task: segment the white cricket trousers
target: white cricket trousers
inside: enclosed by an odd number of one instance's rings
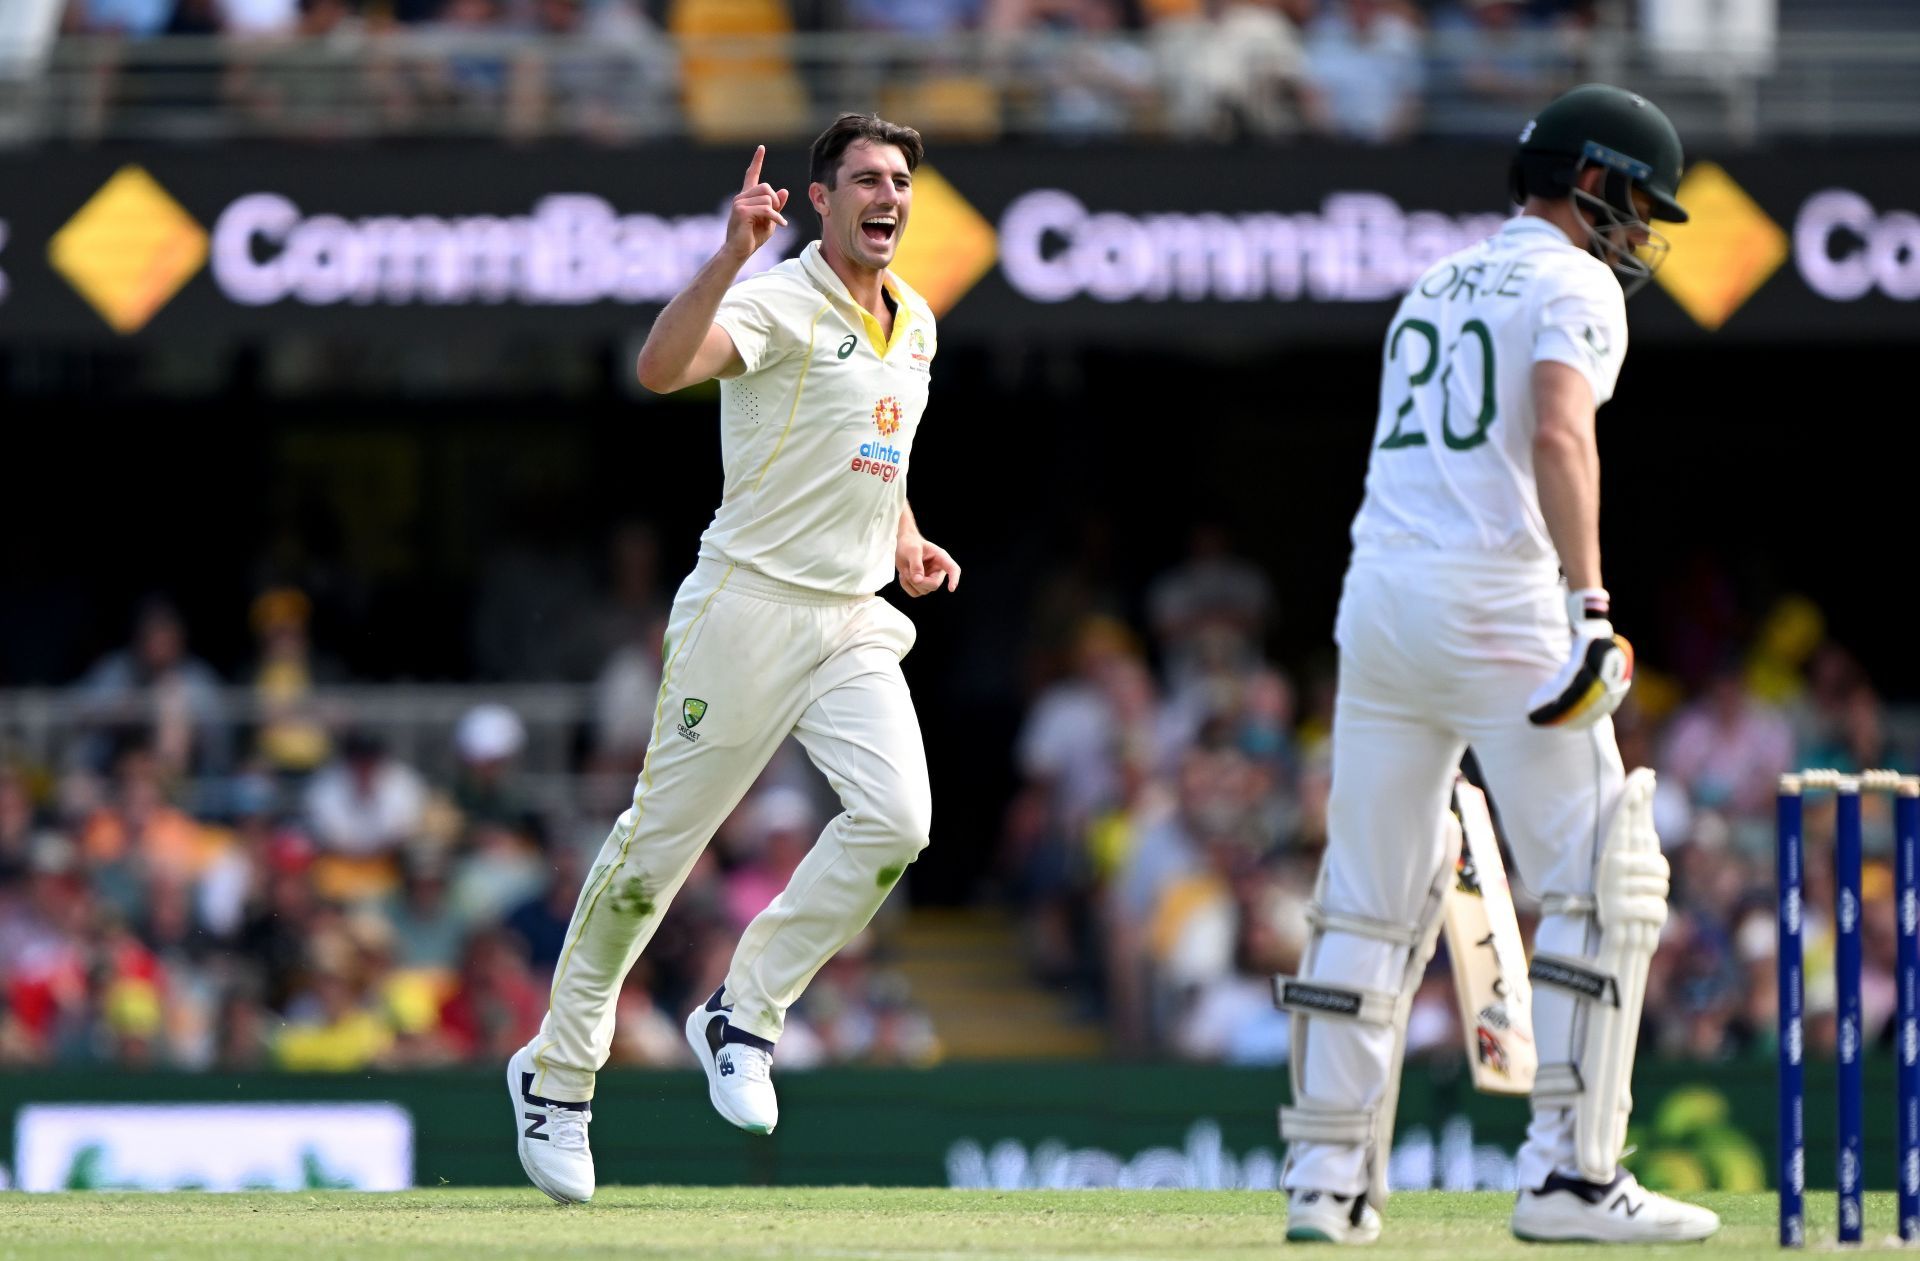
[[[592,1098],[596,1073],[609,1056],[618,994],[626,976],[708,842],[788,734],[794,732],[839,796],[844,810],[826,827],[781,894],[745,928],[724,983],[735,1027],[770,1040],[780,1037],[786,1012],[822,965],[868,923],[906,867],[927,844],[932,807],[924,746],[900,662],[916,639],[911,621],[877,596],[846,598],[807,592],[725,563],[703,559],[681,586],[672,609],[651,742],[630,808],[620,816],[583,885],[555,972],[549,1011],[533,1044],[537,1094],[565,1102]]]
[[[1530,693],[1559,669],[1571,649],[1563,585],[1553,564],[1528,564],[1503,557],[1384,550],[1359,552],[1348,570],[1336,626],[1340,654],[1324,894],[1327,909],[1402,924],[1416,922],[1440,866],[1451,863],[1441,825],[1456,765],[1471,745],[1512,848],[1519,878],[1536,894],[1592,895],[1595,854],[1625,778],[1610,718],[1583,730],[1540,729],[1527,722]],[[1387,1088],[1393,1031],[1350,1022],[1311,1020],[1305,1094],[1333,1108],[1371,1109]],[[1317,949],[1314,977],[1396,993],[1403,983],[1407,949],[1346,933],[1328,932]],[[1364,1151],[1334,1144],[1295,1144],[1286,1186],[1355,1195],[1365,1188]],[[1540,1186],[1552,1170],[1575,1171],[1572,1111],[1537,1108],[1518,1162],[1522,1186]],[[1541,1064],[1572,1061],[1576,1002],[1557,990],[1534,990],[1535,1033]],[[1591,956],[1598,942],[1585,916],[1543,918],[1533,946],[1573,957]]]

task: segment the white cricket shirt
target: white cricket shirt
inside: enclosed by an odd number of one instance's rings
[[[1558,561],[1539,504],[1532,452],[1537,426],[1531,383],[1532,365],[1540,361],[1564,362],[1579,371],[1591,384],[1597,407],[1611,398],[1628,344],[1623,290],[1609,268],[1543,219],[1525,216],[1512,219],[1487,240],[1452,255],[1429,268],[1402,300],[1386,335],[1379,406],[1364,500],[1351,529],[1357,552],[1389,548],[1497,554],[1528,562]]]
[[[701,540],[701,556],[740,565],[776,580],[823,593],[856,596],[874,593],[893,577],[897,529],[905,503],[910,448],[927,402],[935,340],[935,319],[924,300],[889,272],[881,279],[897,305],[891,339],[883,337],[878,320],[856,303],[814,242],[797,256],[731,287],[714,318],[729,334],[747,370],[721,382],[721,436],[725,481],[722,503]]]

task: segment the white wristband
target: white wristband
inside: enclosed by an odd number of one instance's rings
[[[1570,625],[1577,627],[1583,622],[1591,620],[1606,620],[1610,618],[1610,595],[1604,588],[1593,587],[1570,590],[1568,594],[1566,606]]]

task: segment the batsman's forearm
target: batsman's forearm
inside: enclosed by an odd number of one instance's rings
[[[1535,445],[1535,471],[1542,514],[1570,589],[1602,588],[1599,536],[1599,461],[1597,447],[1590,434],[1543,430]]]
[[[909,503],[903,500],[902,511],[897,530],[898,536],[903,537],[913,533],[917,533],[917,522]]]
[[[692,383],[682,379],[702,348],[720,304],[745,261],[725,246],[697,271],[692,281],[668,304],[655,321],[640,352],[637,365],[639,380],[649,388],[663,393]]]

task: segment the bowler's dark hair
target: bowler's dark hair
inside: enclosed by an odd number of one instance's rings
[[[849,112],[839,115],[829,127],[818,136],[810,148],[809,182],[823,184],[831,190],[835,187],[841,158],[848,147],[858,140],[898,147],[905,158],[909,171],[916,169],[924,156],[924,142],[916,129],[883,120],[876,115]]]

